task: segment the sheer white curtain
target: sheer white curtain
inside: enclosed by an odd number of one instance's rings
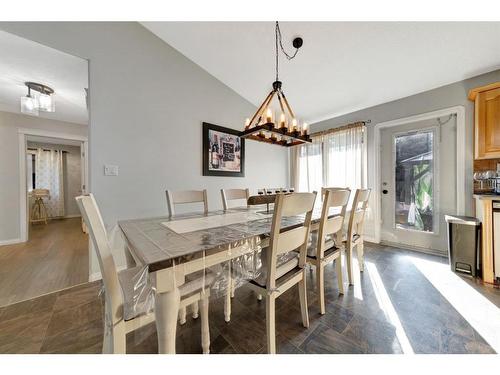
[[[306,144],[292,148],[292,154],[296,156],[292,156],[292,184],[296,191],[309,192],[316,191],[320,192],[323,185],[322,156],[322,144],[314,139],[313,143]]]
[[[291,171],[292,183],[297,191],[315,191],[320,192],[322,186],[329,187],[347,187],[353,189],[366,187],[366,156],[364,136],[365,126],[355,126],[313,138],[313,144],[304,144],[291,149]]]
[[[323,137],[324,149],[324,154],[323,158],[324,166],[324,180],[325,186],[334,187],[348,187],[352,189],[356,189],[366,187],[365,174],[364,170],[365,166],[364,159],[365,155],[364,150],[364,127],[359,126],[328,134]]]
[[[38,148],[36,153],[35,162],[35,184],[36,188],[44,189],[48,189],[50,193],[50,199],[45,202],[49,217],[61,217],[65,215],[64,198],[63,169],[63,152],[58,150],[45,150]]]

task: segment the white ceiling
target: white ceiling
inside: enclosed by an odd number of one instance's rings
[[[88,124],[88,115],[86,104],[84,88],[88,88],[88,64],[87,60],[76,57],[0,30],[0,111],[20,113],[20,97],[27,95],[27,89],[23,82],[31,81],[47,85],[55,90],[55,113],[40,112],[40,117],[82,124]]]
[[[314,122],[411,95],[500,68],[500,22],[489,23],[401,22],[283,22],[280,23],[285,48],[292,53],[291,39],[298,34],[304,38],[304,44],[296,58],[290,62],[280,56],[280,77],[283,82],[283,89],[297,115],[306,121]],[[142,22],[145,27],[255,105],[259,105],[269,90],[274,79],[274,22]]]

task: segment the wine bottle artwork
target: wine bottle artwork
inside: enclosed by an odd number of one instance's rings
[[[239,132],[233,129],[223,127],[206,123],[203,123],[203,176],[227,176],[244,177],[244,139],[239,138]]]
[[[219,169],[220,164],[219,149],[218,139],[217,135],[214,135],[214,141],[211,148],[211,165],[213,169]]]

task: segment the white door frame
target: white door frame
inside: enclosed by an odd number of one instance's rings
[[[28,227],[27,229],[28,217],[27,190],[26,183],[26,160],[27,136],[38,136],[61,139],[78,141],[82,142],[82,148],[84,151],[84,164],[82,167],[85,171],[84,175],[85,179],[83,182],[86,191],[88,191],[88,137],[71,134],[36,129],[18,128],[19,168],[19,176],[20,212],[20,242],[26,242],[28,239]]]
[[[381,160],[380,155],[381,143],[381,138],[380,134],[382,129],[393,127],[419,121],[423,121],[439,117],[448,116],[452,114],[456,114],[456,122],[457,130],[456,139],[457,143],[456,148],[457,165],[456,169],[457,205],[457,215],[465,215],[465,202],[466,180],[464,167],[466,163],[465,119],[465,110],[464,106],[455,106],[399,119],[384,122],[376,124],[374,128],[374,146],[371,152],[371,156],[375,162],[374,174],[375,179],[373,191],[374,197],[374,216],[375,242],[379,243],[381,239],[381,182]]]

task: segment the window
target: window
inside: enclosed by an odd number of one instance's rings
[[[323,186],[323,172],[322,149],[322,143],[313,143],[311,144],[307,144],[300,146],[299,153],[299,170],[301,173],[298,184],[295,188],[299,191],[311,192],[314,191],[321,191],[321,187]]]
[[[313,144],[304,144],[292,150],[292,180],[297,191],[321,192],[321,187],[347,187],[353,189],[366,187],[366,157],[364,137],[365,129],[364,125],[344,129],[318,137],[313,137]],[[352,199],[355,194],[350,194]]]

